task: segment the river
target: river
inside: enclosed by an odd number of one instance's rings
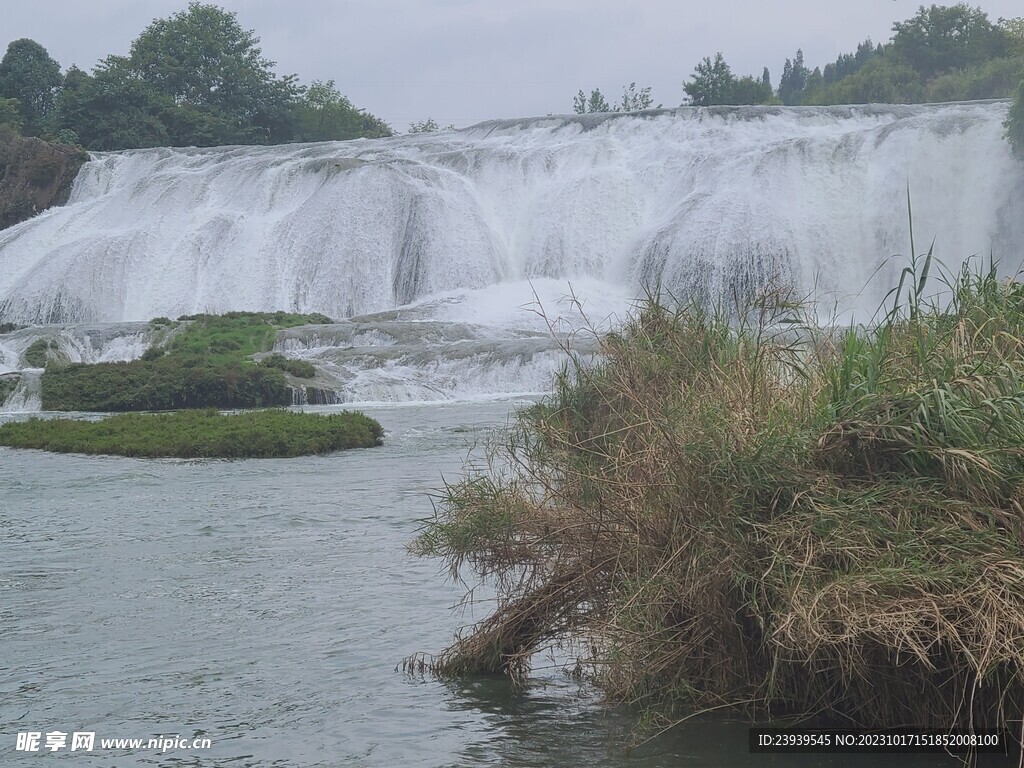
[[[237,461],[146,460],[49,454],[0,448],[0,765],[27,765],[35,754],[15,749],[18,732],[96,733],[93,751],[61,749],[49,755],[78,766],[513,766],[863,766],[880,764],[878,756],[748,755],[746,722],[725,717],[685,724],[630,751],[635,716],[603,707],[597,694],[556,669],[541,669],[523,690],[496,678],[444,683],[395,671],[403,656],[443,648],[458,627],[485,614],[452,611],[465,589],[449,583],[438,562],[414,558],[404,548],[432,510],[429,493],[460,471],[472,445],[507,421],[510,401],[367,408],[387,428],[384,447],[302,459]],[[155,738],[210,739],[209,749],[100,748],[101,738]],[[957,765],[956,760],[927,756],[893,757],[893,765]]]

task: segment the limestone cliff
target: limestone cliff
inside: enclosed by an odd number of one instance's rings
[[[50,143],[34,137],[12,137],[0,142],[0,230],[23,221],[52,206],[60,205],[67,201],[74,180],[83,163],[89,159],[89,155],[81,148],[69,145]]]

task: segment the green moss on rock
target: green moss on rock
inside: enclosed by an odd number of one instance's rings
[[[309,364],[285,360],[284,367],[256,363],[250,357],[271,349],[279,328],[317,322],[325,316],[282,313],[231,312],[224,315],[194,315],[183,318],[189,324],[162,347],[152,347],[138,360],[127,362],[71,365],[47,370],[41,381],[43,410],[108,411],[172,410],[184,408],[257,408],[292,404],[292,390],[285,376],[285,369],[297,376],[316,373]]]

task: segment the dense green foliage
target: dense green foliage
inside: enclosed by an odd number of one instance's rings
[[[53,111],[56,93],[62,82],[60,66],[39,43],[29,39],[19,39],[10,43],[0,65],[0,97],[17,100],[22,131],[34,135],[42,131]]]
[[[979,274],[966,270],[947,287],[947,304],[925,302],[931,255],[905,270],[892,311],[869,328],[819,328],[815,310],[769,290],[748,305],[708,308],[649,301],[620,331],[603,339],[601,363],[570,359],[550,398],[522,412],[506,438],[447,491],[413,549],[438,556],[469,585],[484,576],[497,587],[496,610],[429,665],[414,657],[406,665],[448,675],[482,672],[525,675],[535,652],[564,642],[614,701],[646,704],[663,714],[732,706],[837,719],[864,727],[1017,728],[1024,713],[1024,529],[1020,502],[1024,479],[1024,285],[999,280],[994,267]]]
[[[325,316],[276,313],[231,312],[224,315],[194,315],[181,318],[190,321],[187,327],[175,335],[167,346],[149,350],[140,359],[128,362],[49,366],[41,379],[43,410],[109,411],[169,410],[183,408],[249,408],[292,404],[292,395],[284,371],[292,372],[287,363],[300,363],[294,369],[311,376],[315,372],[307,362],[287,361],[280,367],[252,362],[250,355],[270,350],[278,328],[330,321]]]
[[[991,22],[983,11],[961,3],[951,6],[921,6],[913,18],[893,24],[893,37],[888,43],[876,46],[870,39],[860,44],[855,53],[843,54],[830,64],[810,70],[800,49],[793,60],[786,60],[777,92],[745,90],[730,100],[722,100],[721,94],[728,91],[730,73],[720,54],[714,62],[706,58],[683,88],[696,106],[718,103],[772,103],[775,98],[787,105],[816,105],[862,103],[906,103],[1011,97],[1024,77],[1024,31],[1019,19]]]
[[[306,379],[315,377],[315,367],[307,361],[291,359],[286,358],[279,354],[274,354],[260,360],[261,365],[285,371],[293,376]]]
[[[11,422],[0,426],[0,444],[20,448],[29,448],[61,452],[149,457],[209,458],[255,458],[290,457],[381,445],[383,430],[378,422],[358,412],[324,415],[273,410],[228,415],[206,410],[180,412],[172,414],[122,414],[96,421],[33,418],[22,422]]]
[[[58,348],[55,340],[47,337],[41,337],[32,342],[23,355],[23,359],[26,366],[34,368],[44,368],[49,360],[51,350],[55,350]]]
[[[877,45],[869,39],[858,45],[855,52],[840,54],[835,61],[812,69],[805,63],[802,49],[785,61],[778,88],[773,90],[767,66],[760,78],[735,75],[719,51],[714,58],[705,57],[696,66],[690,80],[684,83],[685,103],[697,106],[754,104],[817,105],[873,103],[916,103],[1017,97],[1007,125],[1008,136],[1018,154],[1024,157],[1024,18],[990,20],[985,12],[961,2],[951,6],[920,6],[913,18],[893,23],[893,37],[886,43]],[[572,101],[576,113],[616,111],[598,90],[593,90],[588,99],[581,90]],[[652,105],[649,87],[642,92],[642,108]]]
[[[22,127],[22,118],[18,99],[5,98],[0,97],[0,141],[7,141],[14,136],[19,135]]]
[[[684,90],[693,105],[701,106],[769,103],[773,98],[768,70],[759,81],[750,76],[738,78],[732,73],[731,69],[719,51],[713,60],[706,56],[696,67],[692,80],[684,85]]]
[[[216,355],[211,358],[168,354],[155,359],[113,363],[77,364],[47,369],[42,378],[42,405],[44,410],[83,411],[130,411],[212,407],[225,408],[250,408],[292,404],[291,392],[281,371],[244,362],[224,355]]]
[[[383,137],[391,135],[392,131],[385,122],[357,108],[337,90],[334,79],[325,82],[314,81],[307,87],[297,107],[297,121],[295,141],[321,141],[357,137]]]
[[[1008,137],[1014,150],[1018,157],[1024,159],[1024,82],[1022,82],[1018,90],[1016,98],[1011,108],[1007,122]]]
[[[17,387],[17,382],[10,378],[0,378],[0,406],[3,406],[4,404]]]
[[[37,42],[22,39],[11,43],[0,67],[0,97],[18,99],[18,119],[27,132],[47,134],[65,142],[80,143],[91,151],[160,146],[262,144],[385,136],[392,134],[388,124],[356,107],[335,88],[334,80],[301,86],[294,75],[276,76],[273,62],[263,56],[254,32],[243,28],[232,11],[193,0],[186,10],[152,22],[131,45],[128,56],[111,55],[100,61],[90,74],[73,66],[61,77],[59,66]]]

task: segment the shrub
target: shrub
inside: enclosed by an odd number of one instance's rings
[[[10,378],[0,378],[0,406],[3,406],[16,389],[18,384],[17,380]]]
[[[249,408],[292,404],[292,394],[281,371],[241,361],[206,361],[196,365],[196,359],[168,354],[153,360],[91,364],[72,364],[56,370],[47,370],[42,379],[42,403],[45,410],[99,411],[170,410],[184,408]]]
[[[50,351],[58,349],[56,341],[48,337],[43,337],[35,340],[25,351],[23,357],[25,363],[28,367],[35,368],[44,368],[49,358]]]
[[[316,371],[315,367],[310,363],[306,361],[289,359],[279,354],[275,354],[267,357],[260,361],[262,365],[282,370],[298,378],[309,379],[315,377]]]
[[[614,701],[640,702],[664,714],[727,705],[832,718],[863,725],[1016,729],[1024,715],[1024,532],[1020,501],[1024,474],[1024,286],[965,271],[952,286],[952,304],[942,310],[919,301],[928,267],[905,276],[914,298],[875,326],[842,332],[814,327],[785,295],[764,295],[755,305],[710,312],[697,305],[672,307],[653,299],[604,344],[604,362],[590,367],[570,358],[552,396],[522,413],[485,468],[450,486],[413,548],[442,557],[455,574],[466,568],[498,584],[497,610],[432,662],[436,674],[526,673],[532,653],[558,641],[576,643],[582,662]]]

